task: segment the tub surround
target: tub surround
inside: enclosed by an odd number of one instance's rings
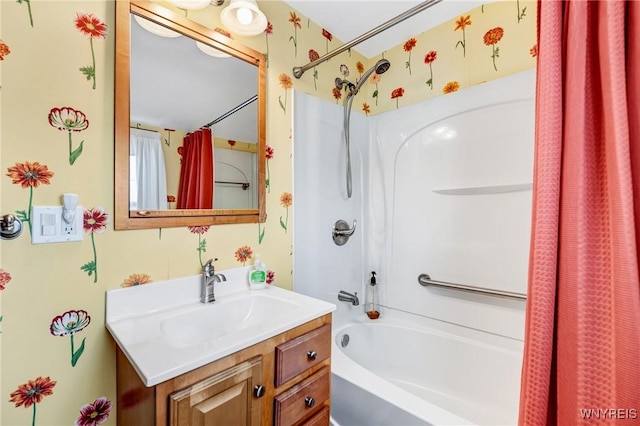
[[[277,287],[271,287],[258,291],[249,290],[247,278],[250,267],[218,271],[226,276],[228,281],[216,284],[216,302],[205,304],[200,302],[201,275],[160,282],[156,284],[106,291],[106,327],[145,385],[150,387],[210,363],[334,311],[336,305]]]

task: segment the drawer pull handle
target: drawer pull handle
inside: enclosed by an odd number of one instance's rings
[[[317,352],[312,350],[307,352],[307,356],[310,361],[312,361],[316,360],[317,356]]]
[[[266,390],[264,386],[260,385],[255,385],[254,390],[254,395],[256,398],[260,398],[263,396],[264,396]]]
[[[312,397],[306,397],[304,401],[306,406],[309,408],[312,408],[315,404],[315,399]]]

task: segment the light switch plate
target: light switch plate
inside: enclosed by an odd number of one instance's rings
[[[75,219],[71,224],[67,224],[62,218],[63,206],[32,206],[31,215],[31,240],[32,244],[52,243],[82,241],[83,239],[83,206],[77,206],[75,210]]]

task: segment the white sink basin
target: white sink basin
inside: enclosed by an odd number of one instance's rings
[[[295,309],[300,308],[300,304],[295,302],[276,297],[266,293],[258,293],[250,291],[230,300],[219,300],[215,302],[198,306],[192,310],[167,317],[160,322],[162,332],[172,346],[179,347],[191,346],[215,339],[219,339],[230,333],[262,324],[267,320],[272,321],[285,316]]]
[[[106,326],[120,348],[129,360],[146,386],[153,386],[291,329],[335,310],[334,304],[273,286],[256,292],[249,290],[247,278],[250,267],[244,267],[220,271],[227,277],[227,281],[215,284],[216,302],[205,304],[200,302],[201,276],[194,276],[128,288],[109,290],[106,295]]]

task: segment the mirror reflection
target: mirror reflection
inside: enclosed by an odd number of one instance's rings
[[[191,20],[177,11],[150,1],[116,1],[114,122],[115,144],[115,229],[139,229],[265,222],[266,216],[265,189],[266,175],[266,64],[264,55],[213,29]],[[149,29],[158,26],[170,37],[161,37]],[[203,172],[196,168],[204,162]]]
[[[163,27],[159,34],[152,23],[139,16],[131,15],[130,24],[131,37],[130,50],[130,119],[129,210],[200,209],[254,209],[258,207],[257,173],[258,111],[257,107],[258,67],[210,46]]]

